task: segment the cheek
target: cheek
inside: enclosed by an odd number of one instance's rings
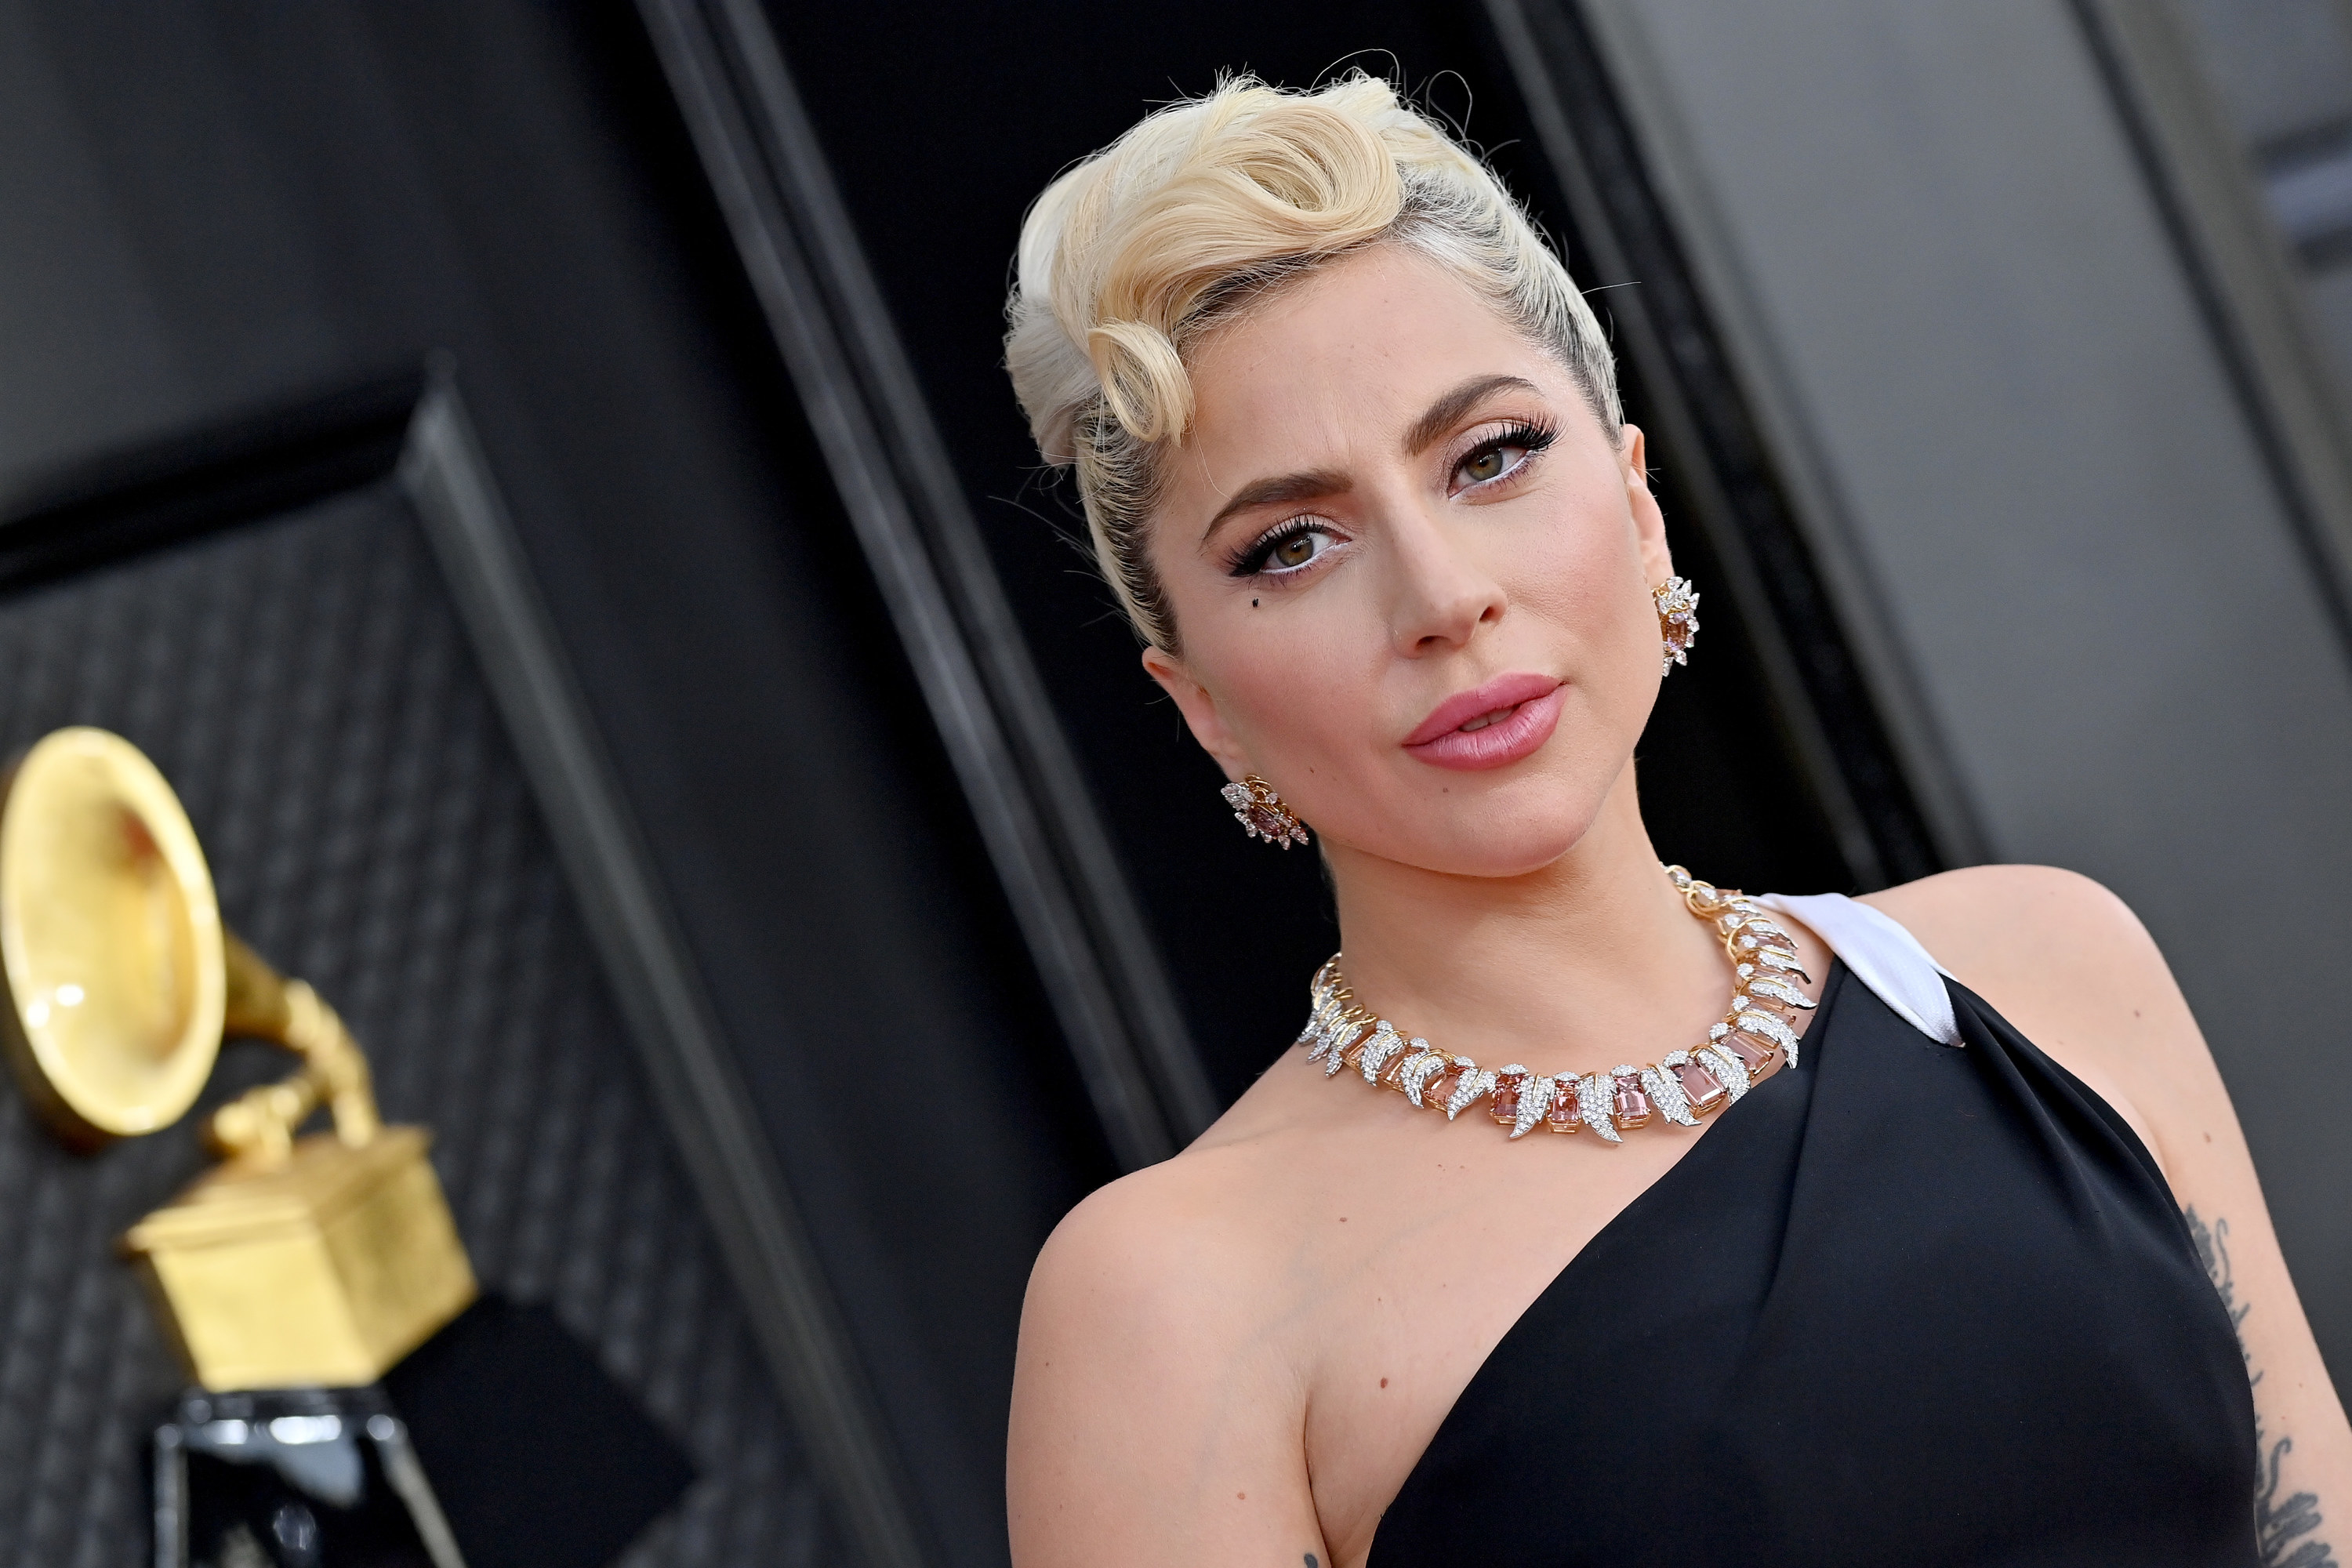
[[[1624,540],[1596,529],[1579,532],[1563,531],[1556,544],[1531,552],[1512,598],[1519,611],[1557,629],[1578,662],[1570,677],[1592,687],[1595,697],[1620,694],[1648,703],[1647,682],[1636,678],[1644,668],[1654,673],[1658,640],[1656,623],[1638,549]]]
[[[1580,497],[1549,522],[1497,537],[1486,563],[1503,589],[1508,606],[1500,641],[1514,653],[1539,651],[1556,662],[1540,666],[1572,681],[1588,713],[1616,722],[1643,723],[1654,694],[1658,638],[1637,531],[1605,496]]]
[[[1342,755],[1372,741],[1372,717],[1380,713],[1380,682],[1390,654],[1374,614],[1360,605],[1342,609],[1331,594],[1309,614],[1297,613],[1301,606],[1252,608],[1247,595],[1213,607],[1204,616],[1199,665],[1218,699],[1220,712],[1229,729],[1269,770],[1320,772],[1339,766]]]
[[[1233,580],[1213,563],[1171,559],[1155,546],[1153,563],[1178,629],[1185,661],[1215,698],[1218,720],[1265,771],[1285,773],[1337,766],[1339,752],[1365,741],[1389,650],[1364,573],[1342,573],[1301,598],[1277,584],[1256,586]]]

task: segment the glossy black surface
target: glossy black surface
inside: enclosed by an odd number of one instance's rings
[[[457,1568],[429,1548],[435,1506],[410,1449],[405,1430],[380,1388],[188,1394],[153,1436],[157,1568]]]

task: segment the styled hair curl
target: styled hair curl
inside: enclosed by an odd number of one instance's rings
[[[1191,428],[1195,399],[1186,361],[1206,334],[1282,285],[1331,262],[1383,242],[1409,247],[1437,262],[1491,304],[1505,322],[1561,360],[1613,441],[1622,420],[1612,358],[1596,319],[1559,258],[1489,168],[1378,79],[1359,71],[1316,91],[1284,90],[1244,77],[1153,113],[1047,186],[1024,219],[1007,310],[1006,365],[1044,460],[1074,468],[1097,563],[1140,636],[1170,655],[1179,652],[1178,630],[1147,551],[1148,526],[1164,484],[1165,455]]]

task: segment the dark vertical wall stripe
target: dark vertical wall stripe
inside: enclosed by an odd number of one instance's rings
[[[923,1562],[907,1485],[793,1199],[756,1120],[699,980],[528,573],[494,481],[445,364],[417,409],[398,472],[433,542],[537,796],[672,1133],[718,1236],[759,1338],[802,1430],[817,1437],[810,1450],[862,1558],[875,1568],[913,1568]]]
[[[1131,896],[1025,651],[860,255],[765,16],[747,0],[641,0],[641,6],[740,253],[919,678],[1118,1160],[1130,1170],[1166,1157],[1212,1120],[1217,1108]]]

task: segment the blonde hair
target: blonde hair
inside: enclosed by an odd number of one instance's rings
[[[1402,102],[1390,82],[1358,72],[1311,93],[1277,89],[1244,77],[1154,113],[1050,184],[1025,216],[1008,308],[1007,368],[1045,461],[1074,467],[1097,562],[1139,634],[1164,651],[1177,652],[1176,626],[1146,550],[1148,523],[1162,486],[1165,452],[1189,431],[1195,403],[1185,359],[1209,332],[1276,288],[1321,266],[1382,242],[1406,246],[1433,259],[1490,302],[1507,323],[1557,356],[1575,378],[1613,443],[1621,422],[1612,359],[1595,317],[1556,256],[1489,168],[1427,119]]]

